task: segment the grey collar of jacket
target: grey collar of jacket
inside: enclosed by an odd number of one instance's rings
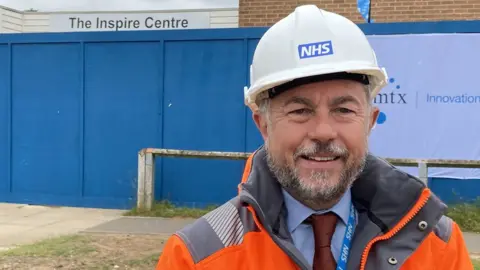
[[[398,169],[382,159],[369,154],[365,168],[353,184],[352,189],[352,199],[355,207],[359,213],[357,226],[353,240],[349,260],[348,269],[358,269],[364,248],[374,238],[382,235],[393,229],[418,201],[425,187],[424,183],[417,178]],[[241,185],[240,198],[241,202],[252,205],[264,227],[284,249],[297,263],[303,269],[310,268],[305,260],[293,246],[290,235],[286,227],[285,216],[286,209],[284,205],[280,185],[268,167],[266,160],[266,153],[263,146],[254,153],[249,175],[247,181]],[[382,252],[377,248],[374,257],[375,265],[372,269],[395,269],[388,262],[394,255],[399,269],[404,260],[410,256],[427,235],[432,231],[447,208],[436,196],[432,194],[425,205],[410,222],[412,225],[404,226],[401,233],[397,233],[394,241],[384,241],[388,243],[377,243],[376,246],[382,246]],[[418,222],[427,222],[427,228],[418,229]],[[366,269],[371,267],[368,263]]]

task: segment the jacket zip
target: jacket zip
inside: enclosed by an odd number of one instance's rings
[[[422,193],[420,198],[414,206],[404,218],[391,230],[384,235],[383,236],[379,236],[371,240],[367,245],[362,255],[361,261],[360,270],[365,270],[368,254],[371,248],[376,242],[390,239],[394,236],[407,224],[416,216],[425,205],[430,197],[430,191],[426,188]]]
[[[246,182],[248,178],[248,174],[251,172],[251,168],[253,160],[253,156],[257,153],[258,150],[251,154],[246,163],[246,167],[244,173],[242,177],[242,183],[238,185],[239,194],[244,193],[245,198],[245,202],[249,204],[254,210],[254,214],[253,212],[252,215],[255,221],[259,226],[264,227],[268,234],[271,238],[300,268],[302,270],[311,270],[311,267],[305,264],[286,247],[282,244],[278,237],[272,233],[270,229],[265,228],[264,223],[265,225],[265,217],[263,212],[253,196],[246,190],[243,190],[241,185]],[[260,222],[257,221],[256,214],[260,218]]]
[[[266,230],[268,234],[277,245],[301,268],[299,269],[306,270],[311,270],[311,268],[307,265],[306,265],[286,247],[283,245],[278,237],[272,233],[270,229],[265,228],[266,227],[262,225],[264,224],[265,224],[265,217],[258,204],[254,198],[247,192],[245,192],[246,200],[244,201],[254,208],[255,212],[255,213],[252,213],[253,216],[256,221],[256,219],[255,214],[259,216],[260,221],[260,225]]]

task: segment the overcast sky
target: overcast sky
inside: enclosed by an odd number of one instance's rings
[[[233,7],[238,7],[238,0],[0,0],[0,5],[20,10],[24,10],[32,8],[41,11],[59,11],[94,10],[152,10],[175,9],[187,9]]]

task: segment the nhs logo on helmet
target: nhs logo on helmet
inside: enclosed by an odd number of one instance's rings
[[[298,45],[298,49],[299,57],[300,59],[316,57],[331,55],[334,53],[333,50],[332,43],[329,39],[329,41],[325,41],[313,43],[303,44]]]

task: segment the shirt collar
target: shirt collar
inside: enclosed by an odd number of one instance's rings
[[[287,225],[290,232],[291,233],[306,219],[313,214],[322,214],[328,212],[333,212],[339,216],[341,221],[345,224],[347,224],[350,212],[351,193],[350,189],[347,190],[338,203],[331,208],[326,210],[319,211],[315,211],[306,206],[295,199],[289,193],[282,189],[283,194],[285,203],[287,210]]]

